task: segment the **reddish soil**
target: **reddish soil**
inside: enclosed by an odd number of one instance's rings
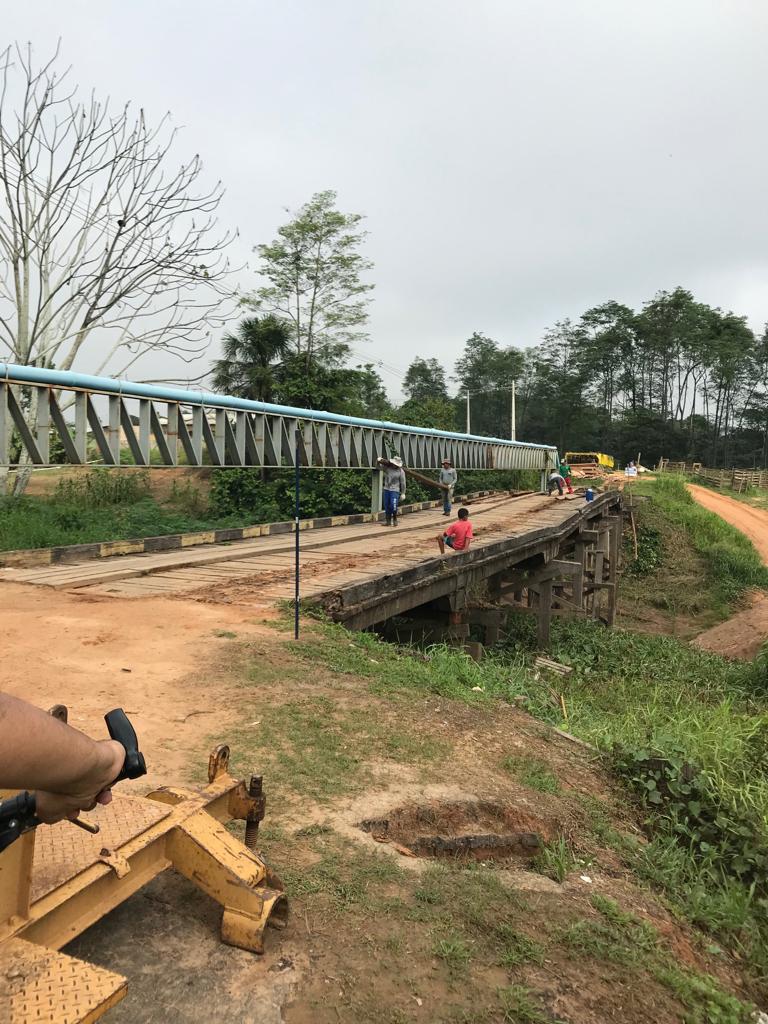
[[[47,588],[4,583],[0,587],[0,648],[3,652],[3,690],[45,708],[61,702],[68,706],[70,724],[93,736],[105,736],[104,713],[121,705],[130,715],[144,748],[151,752],[145,790],[170,781],[182,782],[197,765],[190,764],[190,751],[200,752],[208,736],[224,730],[233,717],[226,653],[229,642],[215,633],[236,630],[238,635],[272,631],[253,621],[253,612],[246,608],[221,608],[198,603],[147,599],[129,604],[113,599],[71,594]]]
[[[750,607],[735,614],[728,620],[700,634],[693,643],[703,649],[731,658],[746,660],[754,659],[768,636],[768,599],[763,593],[755,593],[750,596]],[[727,496],[698,485],[688,485],[688,489],[696,501],[710,511],[715,513],[749,537],[766,565],[768,565],[768,511],[750,506]]]
[[[731,658],[743,660],[753,660],[759,652],[768,635],[768,597],[759,592],[751,595],[749,608],[737,613],[726,621],[702,633],[692,641],[695,645],[705,650]]]
[[[746,535],[752,542],[760,554],[765,564],[768,565],[768,511],[751,506],[702,486],[689,484],[688,489],[696,501],[710,511],[715,513]]]

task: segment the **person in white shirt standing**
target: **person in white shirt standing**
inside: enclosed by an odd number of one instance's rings
[[[439,476],[439,483],[444,489],[444,499],[443,516],[450,516],[452,507],[452,502],[457,481],[457,470],[453,468],[450,460],[446,458],[442,460],[442,466]]]
[[[384,526],[398,526],[398,506],[405,499],[406,491],[406,479],[402,459],[396,455],[388,459],[380,458],[376,460],[383,471],[383,500],[385,515]]]

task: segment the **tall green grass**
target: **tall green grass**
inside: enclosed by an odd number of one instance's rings
[[[245,525],[249,519],[243,515],[212,515],[201,503],[196,504],[190,490],[177,489],[168,505],[161,506],[149,496],[148,474],[94,469],[86,475],[60,482],[51,498],[22,497],[18,498],[0,498],[0,550],[14,550],[75,544],[203,530],[226,526]]]

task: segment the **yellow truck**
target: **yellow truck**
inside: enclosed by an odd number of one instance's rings
[[[574,468],[582,469],[600,466],[606,469],[613,470],[615,465],[613,457],[599,452],[567,452],[565,455],[565,462]]]

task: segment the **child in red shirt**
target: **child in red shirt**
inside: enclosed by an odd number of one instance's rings
[[[453,523],[440,535],[436,537],[441,554],[445,554],[445,547],[447,546],[458,552],[468,550],[473,536],[472,524],[469,519],[469,510],[463,507],[458,510],[458,519]]]

